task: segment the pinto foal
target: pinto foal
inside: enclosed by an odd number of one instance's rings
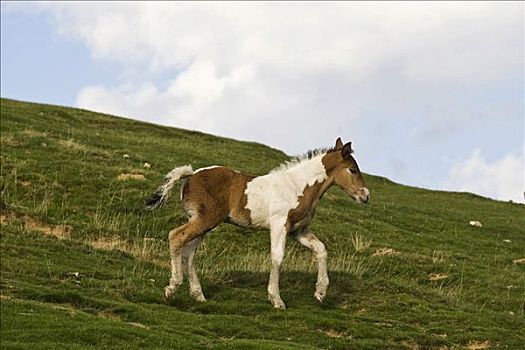
[[[268,287],[268,297],[275,308],[286,308],[279,294],[279,271],[284,256],[285,240],[288,235],[312,251],[317,261],[318,269],[315,297],[320,301],[324,300],[329,282],[327,271],[327,254],[324,244],[309,231],[308,226],[315,212],[317,203],[328,188],[335,184],[342,189],[358,203],[366,203],[369,199],[369,192],[356,162],[352,155],[351,143],[343,144],[338,137],[335,147],[328,150],[311,152],[305,157],[294,162],[290,162],[263,176],[252,176],[220,166],[207,167],[193,171],[190,165],[176,168],[166,175],[164,182],[152,196],[147,199],[146,204],[151,209],[157,208],[166,201],[171,189],[177,181],[181,180],[181,200],[183,208],[190,220],[185,224],[176,228],[169,233],[169,243],[171,259],[171,276],[169,285],[165,287],[165,297],[170,298],[183,283],[182,259],[186,259],[190,292],[191,296],[198,301],[206,302],[193,262],[195,251],[206,233],[222,222],[228,222],[239,226],[269,229],[271,240],[271,259],[272,263]]]

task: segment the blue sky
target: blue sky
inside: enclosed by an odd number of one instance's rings
[[[524,181],[524,3],[259,3],[255,4],[167,3],[2,3],[1,26],[1,95],[8,98],[80,107],[167,125],[199,130],[234,138],[262,142],[294,155],[315,147],[331,145],[338,136],[354,142],[357,159],[364,171],[385,176],[402,183],[428,188],[468,191],[503,200],[523,201]]]
[[[74,105],[76,94],[84,85],[100,83],[109,83],[118,76],[115,69],[109,63],[92,61],[88,48],[80,42],[68,40],[58,37],[49,16],[42,12],[14,11],[5,13],[2,7],[1,29],[2,35],[1,45],[2,83],[2,96],[25,100],[51,103],[65,105]]]

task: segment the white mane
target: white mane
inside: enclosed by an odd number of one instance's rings
[[[296,156],[291,159],[286,161],[269,172],[272,173],[276,173],[283,172],[290,169],[295,167],[300,164],[304,162],[322,155],[325,155],[331,149],[325,148],[318,149],[312,150],[302,155]]]

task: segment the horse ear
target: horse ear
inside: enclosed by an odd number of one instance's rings
[[[342,153],[343,159],[348,159],[350,158],[352,153],[353,153],[353,148],[352,150],[351,142],[349,142],[343,146],[342,149]]]
[[[335,148],[335,150],[339,150],[343,148],[343,144],[340,137],[338,139],[337,137]]]

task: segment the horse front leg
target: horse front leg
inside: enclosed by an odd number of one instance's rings
[[[286,232],[284,225],[271,226],[271,268],[268,287],[268,298],[274,307],[280,309],[285,309],[286,308],[284,303],[280,296],[279,283],[279,277],[280,269],[284,256]]]
[[[304,246],[310,249],[316,260],[318,265],[318,275],[316,285],[316,289],[314,296],[318,301],[322,302],[326,296],[327,290],[329,284],[329,280],[327,270],[327,252],[324,244],[314,235],[311,232],[305,231],[293,235],[292,237]]]

